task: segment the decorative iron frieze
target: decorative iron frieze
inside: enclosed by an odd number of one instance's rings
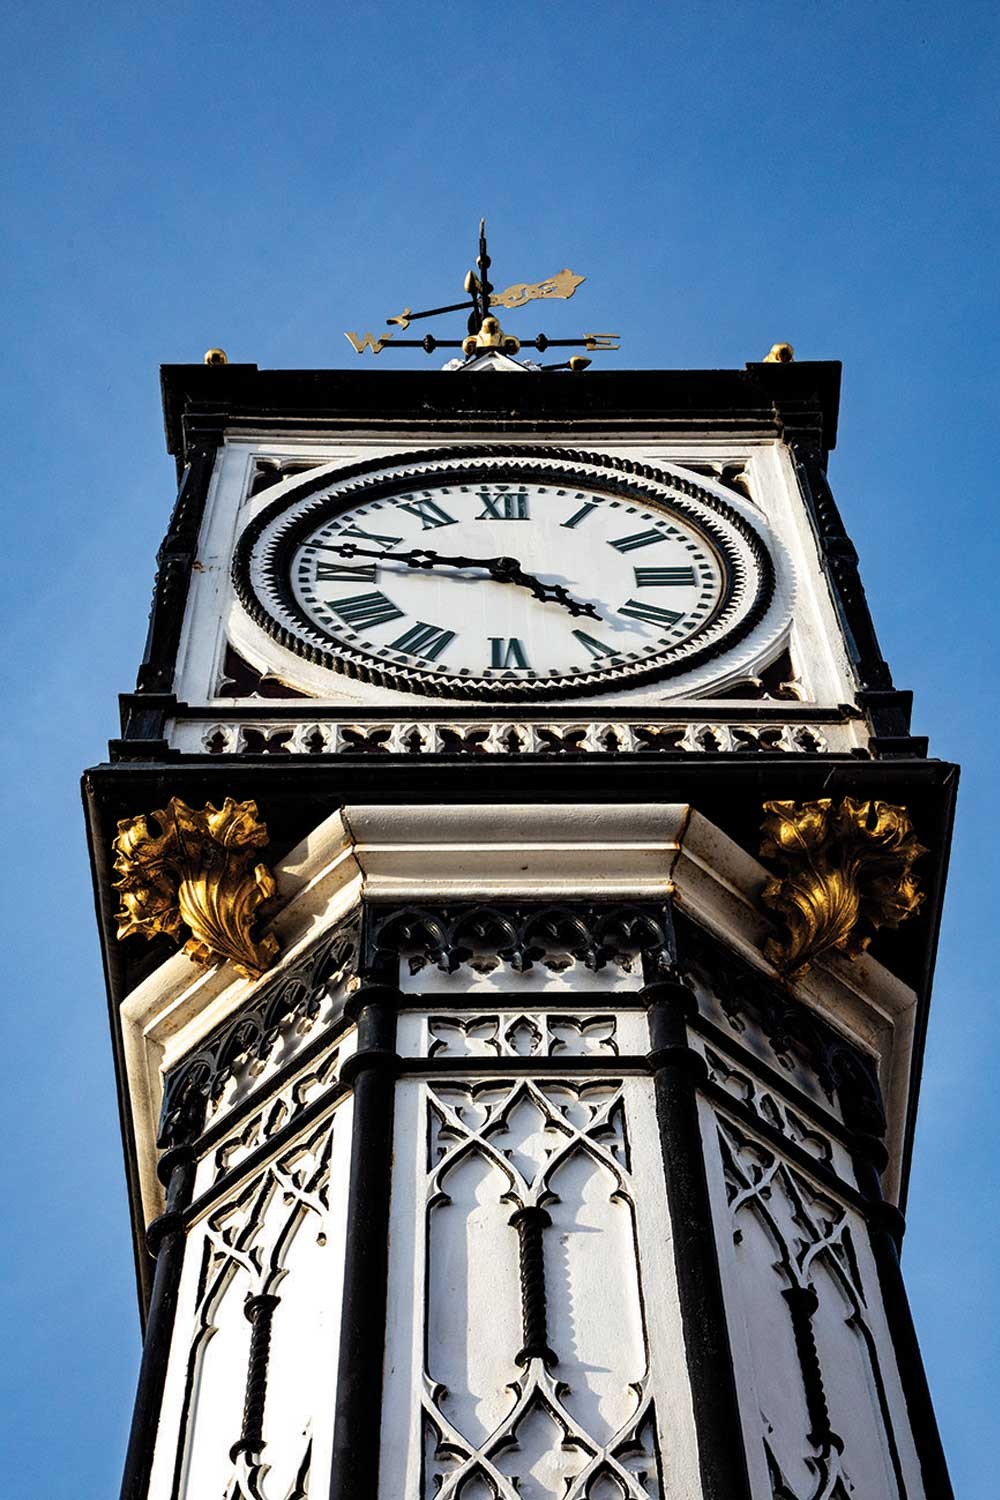
[[[114,845],[115,888],[120,894],[121,906],[117,914],[119,941],[134,934],[149,938],[161,933],[180,940],[186,927],[190,935],[183,947],[190,958],[207,966],[228,960],[244,976],[255,979],[271,965],[278,951],[278,941],[270,934],[256,939],[253,931],[261,905],[276,893],[273,874],[257,857],[269,838],[254,801],[238,802],[228,796],[219,810],[209,803],[201,810],[192,809],[178,797],[172,797],[165,809],[119,821]],[[150,819],[159,826],[159,834],[150,831]]]
[[[440,907],[415,906],[367,909],[366,963],[371,968],[385,962],[405,961],[413,974],[432,964],[449,975],[464,965],[479,973],[490,973],[505,964],[518,973],[528,971],[537,963],[553,972],[561,972],[577,962],[596,972],[613,962],[629,973],[636,969],[657,971],[669,962],[673,945],[669,911],[663,904],[615,903],[516,904],[491,902]]]
[[[195,1115],[201,1124],[208,1104],[218,1101],[234,1073],[243,1066],[262,1070],[280,1039],[296,1031],[304,1035],[316,1024],[329,993],[346,984],[357,970],[358,930],[354,923],[334,929],[292,964],[282,970],[245,1005],[208,1036],[196,1052],[190,1054],[166,1075],[158,1139],[161,1148],[173,1144],[183,1126]]]
[[[817,959],[836,951],[854,959],[867,949],[878,927],[894,928],[916,912],[924,898],[912,866],[926,850],[917,841],[907,809],[883,802],[843,798],[802,803],[767,801],[760,857],[774,861],[783,872],[766,884],[761,898],[782,920],[785,931],[765,945],[768,958],[785,974],[800,974],[809,968]]]
[[[706,721],[651,722],[608,720],[552,721],[497,720],[324,722],[304,719],[240,719],[211,722],[177,721],[170,732],[170,742],[182,751],[216,756],[235,755],[303,756],[332,755],[424,757],[430,755],[484,757],[646,754],[704,755],[725,754],[760,755],[809,755],[833,752],[849,753],[857,747],[854,731],[847,725],[804,723],[753,723]],[[760,696],[749,687],[742,697]]]

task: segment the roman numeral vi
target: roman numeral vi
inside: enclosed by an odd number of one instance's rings
[[[517,638],[491,638],[491,668],[497,670],[513,669],[528,670],[529,666],[522,642]]]

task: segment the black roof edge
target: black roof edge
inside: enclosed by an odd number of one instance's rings
[[[292,430],[327,423],[384,429],[395,424],[417,426],[451,421],[468,426],[528,422],[595,426],[666,427],[698,421],[778,436],[808,432],[826,453],[836,444],[841,376],[840,361],[804,361],[786,363],[749,362],[739,370],[591,370],[580,376],[552,371],[517,379],[481,373],[381,369],[261,370],[254,364],[161,366],[161,384],[167,450],[182,463],[191,444],[216,446],[227,429],[268,424]]]

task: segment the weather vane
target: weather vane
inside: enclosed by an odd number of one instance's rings
[[[353,330],[344,334],[359,355],[370,349],[375,356],[391,343],[393,348],[421,348],[429,354],[440,348],[461,349],[467,359],[494,349],[512,357],[524,346],[543,352],[550,348],[581,348],[590,351],[618,349],[618,334],[588,333],[577,339],[551,339],[541,332],[534,339],[522,340],[504,332],[491,310],[499,307],[514,310],[541,299],[569,300],[585,279],[567,268],[538,283],[515,283],[497,294],[489,277],[491,261],[487,248],[485,220],[480,220],[477,271],[469,271],[463,284],[469,300],[416,312],[406,306],[400,314],[387,318],[386,323],[395,329],[378,337],[370,332],[359,338]],[[464,339],[442,339],[430,334],[420,338],[398,338],[395,328],[404,333],[415,321],[469,309],[468,334]],[[542,368],[584,369],[592,362],[587,358],[575,355],[563,365],[547,366]]]

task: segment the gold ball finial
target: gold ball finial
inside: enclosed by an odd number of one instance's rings
[[[207,350],[204,355],[204,364],[207,366],[216,366],[229,364],[228,357],[225,351],[220,348],[214,347]]]
[[[763,362],[774,363],[788,363],[794,361],[794,348],[790,343],[780,342],[772,345]]]

